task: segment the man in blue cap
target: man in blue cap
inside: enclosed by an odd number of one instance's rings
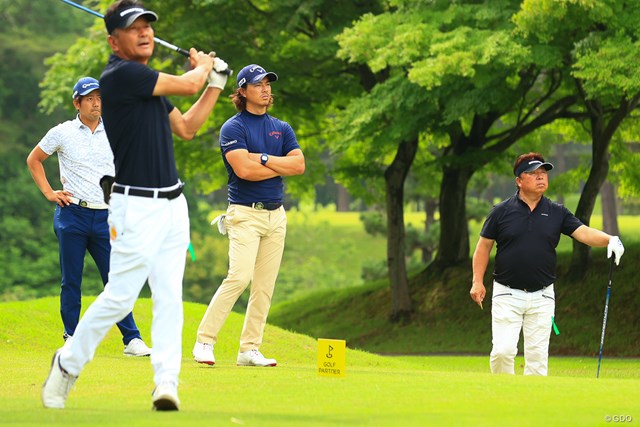
[[[305,160],[293,130],[289,124],[271,116],[266,112],[273,102],[271,83],[277,80],[279,76],[254,63],[243,68],[237,75],[237,89],[231,97],[239,113],[227,120],[220,130],[220,146],[224,163],[228,173],[228,208],[218,227],[222,233],[227,231],[229,236],[229,265],[228,274],[214,295],[199,326],[193,356],[197,362],[211,365],[215,363],[213,348],[218,338],[218,334],[236,301],[251,282],[251,289],[237,359],[237,366],[276,366],[276,360],[264,357],[259,350],[284,249],[287,219],[283,205],[284,195],[283,177],[302,174],[305,169]]]
[[[485,221],[472,259],[473,275],[470,296],[481,308],[486,292],[483,280],[494,243],[498,243],[493,276],[492,313],[492,331],[493,345],[490,357],[491,373],[514,374],[514,363],[521,329],[524,335],[525,375],[547,376],[548,370],[548,349],[555,308],[554,284],[556,277],[556,248],[562,233],[589,246],[608,248],[608,257],[614,256],[616,265],[625,251],[619,236],[611,236],[601,231],[585,225],[565,207],[548,199],[544,194],[548,187],[548,171],[554,168],[538,153],[521,154],[516,160],[513,169],[517,191],[513,196],[494,206]]]
[[[64,328],[63,337],[65,341],[73,335],[78,324],[81,310],[81,287],[85,253],[89,252],[97,266],[104,285],[108,280],[110,249],[109,228],[107,223],[108,205],[104,203],[99,181],[103,175],[113,174],[114,169],[113,156],[101,117],[101,98],[99,82],[91,77],[83,77],[74,85],[72,97],[77,113],[76,118],[60,124],[49,130],[27,158],[27,164],[35,182],[42,193],[49,201],[56,203],[54,218],[54,230],[59,242],[61,275],[60,310]],[[151,351],[143,341],[131,312],[117,324],[123,336],[124,354],[130,356],[149,356]],[[62,190],[53,190],[46,176],[42,162],[54,153],[58,154]]]

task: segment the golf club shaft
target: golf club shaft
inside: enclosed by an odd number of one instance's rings
[[[190,57],[189,51],[186,50],[172,44],[156,37],[154,37],[154,41],[161,45],[177,52],[188,58]],[[104,15],[69,0],[61,0],[65,3],[72,6],[89,13],[100,18],[104,18]],[[220,72],[222,74],[231,75],[233,70],[227,69]]]
[[[606,295],[605,307],[604,311],[603,322],[601,337],[599,353],[598,365],[596,378],[599,378],[600,367],[603,353],[603,349],[605,336],[606,326],[608,314],[608,309],[611,291],[612,275],[614,263],[615,255],[611,260],[609,272],[608,283]]]

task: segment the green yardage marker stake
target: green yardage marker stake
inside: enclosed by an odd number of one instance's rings
[[[190,251],[192,261],[196,262],[196,255],[192,244],[190,241],[188,249],[189,253]]]

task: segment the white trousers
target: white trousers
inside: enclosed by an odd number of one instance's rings
[[[82,317],[72,338],[65,343],[60,356],[60,365],[72,375],[78,376],[84,367],[93,357],[97,347],[114,324],[131,312],[142,288],[147,280],[152,293],[153,315],[151,334],[153,346],[151,357],[155,384],[169,380],[178,384],[182,352],[182,329],[183,325],[182,282],[189,239],[189,220],[186,200],[183,195],[171,200],[129,196],[113,193],[110,202],[109,223],[112,237],[109,280],[103,291]]]
[[[538,292],[529,292],[510,288],[494,281],[493,286],[492,309],[492,329],[493,345],[490,357],[491,373],[501,373],[514,374],[514,360],[517,353],[520,331],[523,330],[525,365],[524,374],[546,376],[548,371],[548,351],[552,324],[555,308],[555,298],[553,284]]]

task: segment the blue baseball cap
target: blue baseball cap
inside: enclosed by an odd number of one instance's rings
[[[72,98],[75,99],[79,96],[84,96],[93,91],[100,89],[98,80],[91,77],[83,77],[78,80],[73,89],[73,93]]]
[[[270,82],[278,80],[277,74],[272,72],[268,72],[262,67],[256,64],[252,64],[244,67],[237,75],[237,87],[243,87],[247,84],[255,84],[260,82],[266,77],[268,77]]]

